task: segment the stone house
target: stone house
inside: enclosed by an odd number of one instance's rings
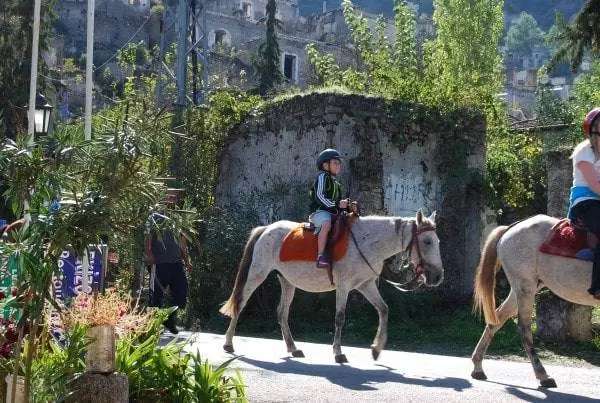
[[[324,94],[300,95],[272,105],[265,111],[234,128],[223,148],[216,195],[217,206],[237,212],[241,205],[252,210],[261,226],[284,218],[299,221],[308,218],[309,197],[307,193],[316,174],[315,159],[321,150],[328,147],[338,148],[345,157],[344,168],[339,176],[345,196],[358,201],[365,215],[373,214],[413,217],[420,208],[427,214],[437,210],[439,214],[438,231],[446,275],[442,288],[449,296],[464,297],[471,294],[475,267],[478,263],[480,241],[484,227],[482,219],[484,201],[479,180],[485,169],[485,117],[463,109],[449,114],[418,105],[355,95]]]
[[[259,22],[264,17],[267,0],[206,0],[206,26],[210,59],[209,71],[213,85],[240,83],[240,73],[245,70],[245,85],[251,85],[256,81],[252,72],[253,61],[259,46],[264,41],[265,29]],[[281,51],[281,70],[286,80],[286,85],[306,88],[311,80],[311,70],[305,48],[311,42],[324,52],[333,54],[338,63],[344,67],[356,64],[356,55],[350,41],[342,10],[338,9],[308,16],[299,15],[298,0],[277,0],[277,16],[283,25],[277,34]],[[160,44],[160,29],[164,29],[166,44],[176,43],[175,20],[174,14],[178,0],[96,0],[95,21],[94,64],[98,69],[110,68],[115,76],[119,75],[115,60],[116,51],[127,43],[136,43],[143,41],[151,47]],[[61,71],[65,57],[77,58],[86,51],[86,0],[58,0],[56,7],[57,19],[57,34],[51,68]],[[363,13],[371,25],[375,23],[377,16]],[[161,4],[167,7],[165,22],[161,24],[162,10]],[[393,22],[389,22],[387,33],[391,38],[394,32]]]

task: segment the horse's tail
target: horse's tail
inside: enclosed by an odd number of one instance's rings
[[[495,276],[500,264],[497,252],[497,244],[500,239],[508,229],[508,226],[500,226],[493,230],[488,236],[483,249],[475,280],[474,293],[474,309],[477,313],[483,311],[486,323],[494,325],[500,323],[496,314],[495,291]]]
[[[245,246],[241,260],[239,264],[233,290],[231,296],[221,308],[219,311],[223,314],[230,317],[239,313],[243,290],[246,283],[255,245],[257,241],[266,229],[265,225],[253,229]]]

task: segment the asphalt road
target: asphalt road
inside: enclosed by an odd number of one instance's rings
[[[472,365],[469,358],[391,351],[384,350],[378,361],[372,361],[370,349],[344,347],[343,352],[349,360],[349,364],[335,364],[331,346],[297,341],[296,346],[304,351],[306,358],[292,358],[286,351],[283,341],[235,336],[234,345],[238,359],[231,365],[241,371],[244,382],[248,385],[247,392],[250,402],[459,402],[544,402],[579,403],[600,402],[600,368],[590,365],[582,367],[569,367],[546,365],[547,372],[556,380],[558,387],[551,389],[539,388],[530,364],[523,362],[513,362],[488,359],[484,361],[484,369],[488,377],[487,381],[474,380],[470,376]],[[186,348],[200,351],[202,358],[217,366],[234,355],[223,352],[224,336],[215,334],[181,332],[179,336],[190,341]]]

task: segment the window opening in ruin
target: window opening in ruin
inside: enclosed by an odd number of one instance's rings
[[[251,18],[252,16],[252,3],[250,2],[245,1],[243,2],[242,3],[242,9],[245,17],[247,18]]]
[[[297,59],[296,55],[290,54],[284,54],[283,68],[283,72],[286,79],[295,84],[297,80]]]
[[[224,45],[225,44],[225,40],[226,34],[227,34],[225,30],[216,30],[215,33],[215,45],[220,46]]]

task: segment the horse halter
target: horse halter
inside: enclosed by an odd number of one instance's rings
[[[411,238],[404,252],[408,251],[407,263],[403,267],[413,266],[412,267],[413,274],[415,279],[421,275],[426,273],[425,272],[423,265],[424,260],[421,252],[420,245],[418,240],[418,236],[423,233],[431,231],[436,232],[436,227],[428,223],[421,225],[419,229],[416,221],[412,221],[413,223],[411,234]],[[413,246],[414,244],[417,252],[418,261],[415,265],[412,259],[412,254]]]

